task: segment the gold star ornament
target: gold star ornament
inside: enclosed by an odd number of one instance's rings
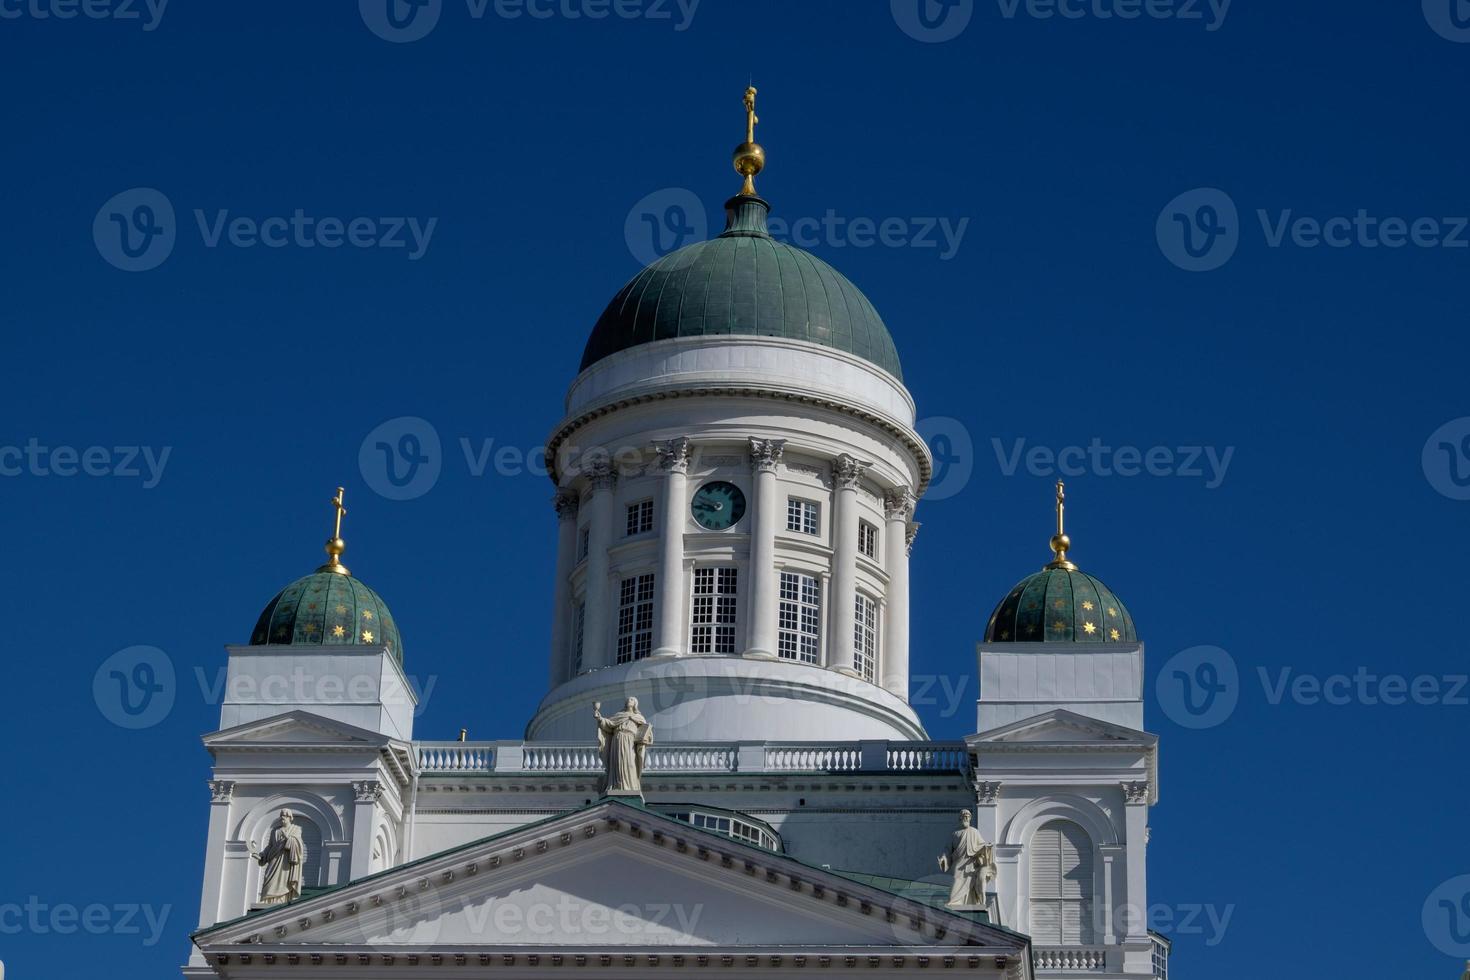
[[[364,643],[372,643],[374,638],[374,633],[370,630],[363,630],[361,636]]]

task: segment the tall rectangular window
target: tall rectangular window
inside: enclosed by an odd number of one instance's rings
[[[654,575],[650,573],[623,579],[621,583],[616,661],[619,665],[649,656],[652,649],[654,597]]]
[[[874,682],[877,657],[877,602],[865,595],[858,592],[855,604],[854,668],[866,681]]]
[[[858,547],[861,555],[877,561],[878,551],[878,530],[876,526],[866,521],[860,521],[858,532]]]
[[[694,572],[690,649],[692,653],[734,654],[735,650],[735,638],[737,594],[737,569],[732,567],[696,568]]]
[[[797,573],[782,572],[780,576],[780,594],[778,628],[778,653],[780,657],[815,664],[819,659],[820,623],[820,583],[813,577]]]
[[[818,502],[791,497],[788,500],[788,513],[787,530],[814,535],[820,534],[820,511]]]
[[[586,610],[585,603],[579,601],[574,608],[572,676],[582,673],[583,652],[585,631],[585,616]]]
[[[652,531],[654,516],[654,502],[650,499],[631,504],[627,508],[626,535],[631,536]]]

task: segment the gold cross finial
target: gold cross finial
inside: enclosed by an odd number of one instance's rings
[[[734,169],[744,177],[744,183],[739,195],[746,196],[756,196],[753,179],[764,168],[765,162],[764,148],[754,141],[754,129],[759,120],[755,112],[755,101],[757,90],[754,86],[748,86],[744,96],[744,104],[747,116],[746,140],[735,149],[733,157]]]
[[[325,549],[329,557],[328,563],[320,567],[317,571],[328,571],[345,575],[349,574],[348,570],[340,561],[340,556],[345,550],[345,543],[341,536],[341,529],[342,519],[347,511],[343,503],[345,488],[338,486],[335,496],[331,499],[331,503],[335,510],[335,519],[333,536],[326,542]]]
[[[1076,565],[1066,558],[1071,545],[1070,538],[1066,535],[1064,527],[1065,495],[1065,484],[1058,479],[1056,486],[1055,506],[1056,510],[1056,532],[1049,542],[1055,558],[1046,567],[1070,570],[1076,570]]]

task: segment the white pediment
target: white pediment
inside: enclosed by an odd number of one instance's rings
[[[314,951],[353,949],[429,953],[547,948],[595,950],[835,949],[944,950],[1016,960],[1026,952],[1023,938],[963,915],[922,904],[632,806],[605,800],[593,806],[430,857],[287,906],[210,928],[194,938],[209,957],[258,949]]]
[[[209,748],[281,745],[360,745],[364,747],[385,745],[388,740],[383,735],[298,709],[256,721],[246,723],[205,736],[204,742]]]
[[[1157,743],[1157,736],[1123,726],[1081,715],[1064,709],[1053,710],[969,737],[966,742],[973,747],[979,746],[994,747],[998,744],[1011,743],[1115,743],[1119,745],[1151,746]]]

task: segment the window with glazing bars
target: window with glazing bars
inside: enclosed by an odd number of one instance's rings
[[[623,579],[621,583],[616,662],[620,664],[649,656],[652,648],[654,597],[654,575],[650,573]]]
[[[820,584],[814,577],[796,573],[782,572],[780,576],[780,593],[778,631],[778,653],[780,657],[815,664],[819,658],[820,624]]]
[[[737,569],[732,567],[695,568],[693,586],[690,648],[692,653],[734,654],[735,640],[737,597]]]

